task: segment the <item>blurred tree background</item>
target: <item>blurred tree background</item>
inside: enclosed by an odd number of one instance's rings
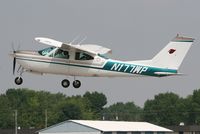
[[[110,120],[133,121],[145,121],[159,125],[164,126],[179,125],[180,122],[183,122],[187,125],[200,125],[200,90],[194,90],[193,94],[188,96],[185,98],[180,97],[176,94],[169,92],[165,93],[161,93],[157,95],[151,100],[146,101],[143,108],[138,106],[133,102],[125,102],[127,103],[118,102],[109,106],[106,106],[107,102],[107,98],[103,93],[93,92],[92,93],[88,92],[81,96],[80,95],[68,97],[61,93],[53,94],[49,92],[43,91],[36,91],[24,88],[22,89],[8,89],[6,93],[0,95],[0,128],[13,128],[15,123],[14,122],[14,111],[17,110],[18,116],[18,125],[22,128],[45,128],[45,119],[47,116],[47,126],[48,126],[67,120],[71,119],[92,120]]]

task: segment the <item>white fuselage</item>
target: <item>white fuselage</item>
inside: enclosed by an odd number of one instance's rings
[[[49,52],[45,55],[43,55],[37,52],[33,51],[18,51],[11,55],[16,58],[16,60],[18,64],[20,64],[24,71],[35,73],[44,74],[48,73],[51,74],[67,75],[74,76],[100,77],[128,77],[133,76],[131,77],[140,76],[154,76],[159,77],[173,75],[177,74],[177,69],[162,68],[150,65],[152,61],[151,60],[141,61],[135,61],[127,62],[109,59],[106,58],[101,55],[97,54],[98,55],[92,55],[92,59],[87,60],[88,56],[86,59],[77,59],[78,56],[82,56],[79,52],[71,51],[67,52],[67,55],[63,55],[68,57],[69,58],[61,57],[56,57],[55,53],[54,52],[55,48]],[[46,49],[42,52],[46,53]],[[89,58],[91,58],[90,55]]]
[[[104,65],[110,60],[101,57],[97,55],[94,58],[94,60],[80,61],[74,60],[74,57],[72,52],[70,56],[72,58],[68,59],[63,59],[50,57],[38,55],[38,53],[37,52],[25,51],[19,51],[19,52],[15,54],[16,59],[17,63],[21,65],[26,71],[35,73],[44,74],[48,73],[51,74],[67,75],[74,76],[80,76],[95,77],[93,76],[100,77],[110,77],[129,76],[133,76],[133,75],[126,73],[119,72],[115,72],[103,69]]]

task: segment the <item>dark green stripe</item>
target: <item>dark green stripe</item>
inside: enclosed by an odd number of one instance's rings
[[[193,40],[173,40],[173,42],[193,42]]]

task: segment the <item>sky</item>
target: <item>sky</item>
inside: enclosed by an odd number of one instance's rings
[[[67,96],[78,95],[82,95],[87,91],[92,92],[97,91],[103,93],[107,96],[108,105],[119,102],[133,102],[137,105],[143,107],[145,101],[149,99],[153,99],[155,95],[161,93],[172,92],[177,94],[182,97],[192,94],[194,89],[200,89],[200,84],[199,80],[200,72],[199,53],[200,47],[199,43],[200,35],[200,15],[199,0],[19,0],[15,1],[11,0],[0,0],[0,39],[1,43],[0,62],[0,76],[1,74],[0,91],[1,94],[5,93],[8,88],[27,88],[39,91],[43,90],[53,93],[61,92]],[[73,82],[73,77],[57,75],[37,75],[26,73],[23,74],[24,83],[18,86],[13,83],[16,76],[12,76],[12,64],[13,60],[9,55],[12,50],[12,42],[14,45],[15,49],[26,50],[39,50],[48,46],[34,42],[34,37],[47,37],[66,42],[71,42],[76,36],[80,36],[77,42],[86,37],[88,38],[83,43],[88,43],[97,44],[112,49],[113,53],[109,56],[114,59],[125,60],[139,60],[150,59],[160,51],[171,39],[175,37],[178,32],[181,35],[187,36],[195,38],[195,42],[183,62],[180,68],[180,72],[187,75],[161,78],[148,77],[133,78],[107,78],[77,77],[82,83],[81,88],[75,89],[71,86],[66,89],[62,88],[61,83],[62,79],[67,78]]]

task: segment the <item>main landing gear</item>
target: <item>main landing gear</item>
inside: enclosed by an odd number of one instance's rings
[[[70,81],[66,79],[62,80],[61,84],[64,88],[68,88],[70,85]],[[23,81],[22,77],[16,77],[14,81],[16,85],[20,85],[24,82]],[[79,88],[81,86],[81,82],[78,80],[74,80],[73,83],[72,82],[74,88]]]
[[[62,80],[61,84],[64,88],[68,88],[70,85],[70,81],[66,79]],[[81,86],[81,82],[78,80],[74,80],[73,83],[73,87],[75,88],[79,88]]]

